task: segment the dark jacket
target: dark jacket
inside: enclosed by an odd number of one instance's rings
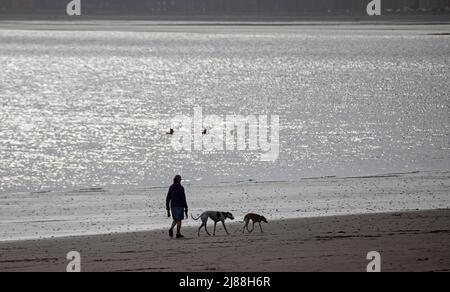
[[[188,210],[188,206],[186,201],[186,197],[184,187],[179,184],[174,184],[170,187],[166,200],[166,207],[168,211],[172,207],[181,207],[185,208],[185,212],[189,211]]]

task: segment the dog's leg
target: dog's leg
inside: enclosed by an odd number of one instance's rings
[[[264,233],[263,228],[262,230],[261,222],[259,222],[259,225],[262,233]]]
[[[254,231],[249,229],[250,218],[247,222],[247,229],[248,233],[253,233],[251,232]],[[252,221],[253,223],[253,220]]]
[[[203,223],[202,223],[198,230],[198,236],[200,236],[200,232],[204,225]]]
[[[256,222],[252,221],[252,230],[249,230],[249,233],[252,233],[254,231],[255,227],[255,223]]]
[[[209,237],[210,236],[212,235],[208,232],[207,227],[207,222],[205,222],[204,225],[205,230]]]
[[[244,219],[244,223],[245,223],[242,233],[245,233],[245,229],[249,230],[248,229],[249,220]]]
[[[228,236],[229,235],[230,235],[227,229],[224,221],[222,221],[222,224]]]
[[[214,229],[213,236],[217,235],[216,234],[216,230],[217,222],[214,222]]]

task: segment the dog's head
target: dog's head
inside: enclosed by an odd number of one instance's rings
[[[234,220],[235,219],[233,215],[231,213],[227,212],[226,214],[225,212],[225,217],[231,220]]]
[[[267,219],[263,216],[262,215],[261,220],[262,222],[267,223],[268,223]]]

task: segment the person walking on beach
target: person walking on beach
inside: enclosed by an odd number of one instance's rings
[[[170,188],[166,200],[166,207],[169,219],[172,213],[173,222],[171,227],[169,231],[169,236],[174,237],[173,230],[177,226],[177,231],[176,238],[185,238],[181,233],[182,220],[184,220],[184,213],[188,219],[188,206],[186,201],[186,197],[184,188],[181,184],[182,179],[180,175],[175,176],[173,185]]]

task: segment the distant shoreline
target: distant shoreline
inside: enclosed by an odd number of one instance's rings
[[[449,35],[450,27],[450,21],[401,21],[397,22],[393,21],[348,21],[343,20],[337,21],[332,20],[322,21],[315,21],[311,20],[305,21],[230,21],[232,20],[224,21],[216,20],[212,21],[200,20],[172,20],[174,21],[151,19],[152,20],[136,19],[95,19],[83,18],[73,19],[69,18],[53,19],[49,19],[5,20],[0,18],[0,30],[56,31],[112,31],[135,32],[159,32],[182,33],[220,33],[225,31],[232,32],[246,33],[265,32],[272,30],[291,32],[297,32],[303,29],[320,30],[325,29],[330,30],[351,31],[355,30],[380,31],[394,31],[392,30],[405,31],[414,30],[438,37],[445,37]]]
[[[63,10],[59,15],[52,11],[52,12],[39,11],[31,13],[5,13],[5,11],[0,11],[0,21],[64,21],[108,20],[121,21],[161,21],[202,22],[227,24],[234,23],[261,23],[280,22],[287,23],[305,22],[309,23],[314,22],[327,22],[360,23],[379,24],[394,23],[404,24],[408,23],[427,24],[445,24],[450,23],[450,13],[431,14],[394,14],[372,17],[362,14],[333,14],[329,15],[325,14],[309,15],[279,15],[271,16],[259,15],[219,14],[204,15],[170,14],[163,15],[145,14],[138,14],[122,15],[114,13],[95,14],[87,14],[77,17],[68,17]]]

